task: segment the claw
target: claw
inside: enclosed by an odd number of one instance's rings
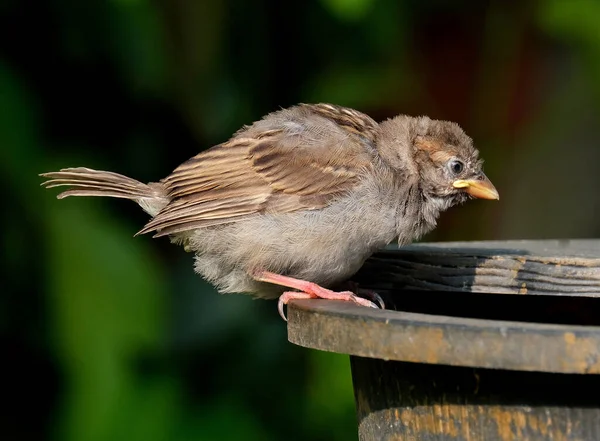
[[[369,290],[359,290],[362,291],[361,295],[377,303],[379,309],[386,309],[385,304],[382,298],[377,292]]]
[[[379,308],[382,309],[386,309],[384,300],[382,298],[380,295],[374,292],[374,298],[377,302],[379,304]]]
[[[366,298],[378,304],[379,309],[386,309],[385,303],[380,295],[376,292],[372,290],[368,289],[364,289],[359,287],[358,283],[351,281],[347,281],[346,283],[349,287],[350,290],[357,294],[357,296]]]
[[[379,306],[372,301],[371,300],[360,297],[354,294],[350,295],[352,296],[349,296],[348,300],[353,302],[358,305],[371,308],[380,309]]]
[[[288,321],[284,311],[284,307],[285,303],[283,302],[281,296],[278,301],[278,310],[279,314],[284,321],[286,322]]]
[[[297,299],[308,299],[317,297],[310,294],[302,292],[288,291],[290,292],[285,292],[279,297],[278,304],[278,310],[279,314],[283,319],[283,320],[287,322],[287,318],[284,312],[284,307],[290,300]]]

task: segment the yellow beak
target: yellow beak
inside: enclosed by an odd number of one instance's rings
[[[457,180],[453,182],[453,187],[465,189],[467,193],[476,198],[492,200],[499,200],[499,193],[489,179],[483,174],[482,174],[479,179]]]

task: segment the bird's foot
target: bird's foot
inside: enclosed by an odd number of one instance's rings
[[[283,319],[283,320],[287,322],[287,318],[284,311],[284,307],[290,300],[305,299],[318,298],[310,294],[304,292],[294,291],[288,291],[279,296],[278,303],[278,310],[279,314]]]
[[[365,298],[378,305],[379,309],[386,309],[385,303],[382,297],[376,292],[372,290],[365,289],[359,288],[356,292],[359,296]]]
[[[287,321],[283,308],[290,300],[297,299],[304,299],[317,298],[333,300],[351,301],[362,306],[374,308],[379,308],[376,304],[369,300],[359,297],[350,291],[337,292],[322,287],[315,283],[302,280],[265,271],[254,273],[254,279],[258,281],[270,283],[299,290],[299,292],[285,292],[280,296],[278,304],[278,310],[282,318]],[[383,301],[375,293],[382,306]]]
[[[368,289],[360,288],[358,283],[352,281],[348,281],[344,283],[349,289],[351,291],[360,297],[362,297],[372,301],[372,302],[378,304],[379,309],[386,309],[385,303],[382,297],[376,292],[372,290]]]

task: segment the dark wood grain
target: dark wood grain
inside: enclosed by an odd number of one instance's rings
[[[600,390],[600,375],[572,375],[483,369],[397,362],[355,357],[350,357],[357,409],[359,439],[364,440],[458,441],[600,441],[600,409],[598,405],[598,394]]]
[[[390,248],[375,255],[367,261],[355,278],[358,283],[374,289],[393,290],[405,289],[487,293],[600,297],[600,240],[551,240],[553,241],[456,242],[414,245],[398,249]]]

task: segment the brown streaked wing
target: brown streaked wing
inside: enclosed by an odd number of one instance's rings
[[[300,105],[310,109],[310,110],[323,117],[331,120],[345,129],[369,141],[373,141],[377,135],[378,124],[372,118],[365,114],[354,109],[344,107],[336,105],[323,104],[304,104]]]
[[[201,153],[180,166],[169,176],[162,181],[172,201],[137,234],[157,231],[156,237],[240,220],[257,213],[281,213],[322,208],[328,204],[336,197],[352,188],[365,170],[371,167],[375,131],[368,127],[358,135],[359,127],[357,120],[349,119],[345,125],[331,117],[332,111],[338,119],[342,117],[341,110],[335,106],[321,105],[325,107],[313,111],[312,118],[326,118],[338,123],[326,133],[321,133],[316,141],[311,133],[291,133],[280,127],[248,139],[243,131],[232,140]]]
[[[246,217],[259,211],[270,195],[270,191],[263,179],[253,171],[248,160],[248,141],[235,139],[227,143],[216,146],[192,158],[181,165],[162,181],[172,201],[137,234],[157,231],[156,237],[229,222]]]

